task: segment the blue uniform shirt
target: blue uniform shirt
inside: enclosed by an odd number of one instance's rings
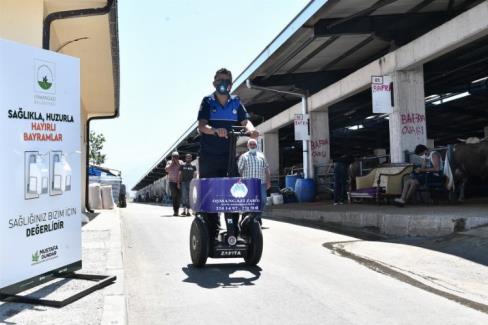
[[[242,121],[248,119],[248,115],[238,96],[231,96],[224,106],[220,104],[214,94],[212,94],[203,98],[198,115],[198,120],[204,119],[208,121],[208,124],[214,128],[223,128],[230,130],[232,126],[240,126]],[[229,139],[221,138],[215,135],[200,134],[200,155],[210,155],[220,157],[227,157],[229,153]]]

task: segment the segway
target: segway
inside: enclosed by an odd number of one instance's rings
[[[190,206],[195,213],[195,217],[192,223],[190,233],[190,251],[192,264],[197,267],[205,266],[208,257],[215,258],[244,258],[245,263],[250,266],[257,265],[261,259],[263,247],[263,238],[260,224],[256,217],[261,210],[261,180],[256,178],[246,179],[237,177],[236,150],[237,137],[245,135],[242,128],[234,128],[229,133],[230,146],[229,155],[228,177],[218,178],[204,178],[192,180],[190,186]],[[210,238],[209,227],[204,217],[204,213],[223,213],[226,225],[226,230],[217,230],[217,238]]]

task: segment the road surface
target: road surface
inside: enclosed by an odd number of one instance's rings
[[[172,208],[152,205],[130,204],[127,209],[121,209],[123,231],[125,279],[129,324],[348,324],[464,324],[488,324],[488,314],[481,312],[370,269],[351,259],[343,257],[324,247],[324,243],[359,240],[355,238],[317,229],[264,219],[264,250],[262,260],[258,267],[250,268],[242,264],[242,259],[209,259],[206,267],[202,269],[193,268],[190,263],[189,248],[189,231],[192,217],[172,217]]]

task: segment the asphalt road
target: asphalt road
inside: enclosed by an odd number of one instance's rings
[[[329,242],[348,241],[356,239],[322,230],[268,220],[264,220],[264,250],[262,259],[258,267],[250,268],[244,265],[240,259],[209,259],[206,267],[202,269],[193,268],[190,263],[189,248],[189,231],[192,217],[172,217],[172,209],[158,206],[132,204],[121,211],[124,242],[125,288],[127,296],[129,324],[344,324],[488,324],[488,315],[370,269],[350,259],[339,256],[322,245]]]

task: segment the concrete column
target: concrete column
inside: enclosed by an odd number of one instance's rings
[[[265,133],[263,137],[263,151],[267,160],[270,170],[270,174],[273,176],[279,176],[279,139],[278,132],[274,133]]]
[[[389,119],[390,148],[391,158],[391,162],[404,162],[404,150],[413,151],[417,144],[427,144],[424,85],[423,74],[423,66],[413,70],[403,71],[395,71],[392,75],[393,79],[394,97],[394,107]]]
[[[310,112],[310,119],[311,145],[310,160],[312,164],[312,170],[322,167],[326,166],[330,161],[330,144],[329,123],[328,112],[319,111],[317,112]]]

